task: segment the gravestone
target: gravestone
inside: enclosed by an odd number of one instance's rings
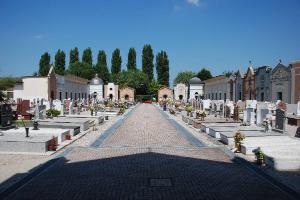
[[[244,123],[248,122],[247,119],[247,111],[245,109],[243,112],[243,121]]]
[[[3,104],[1,105],[0,106],[0,124],[2,128],[3,126],[3,128],[11,126],[12,124],[13,115],[11,107],[9,104]]]
[[[73,102],[72,100],[69,104],[69,113],[70,115],[74,114],[73,111]]]
[[[256,120],[255,121],[255,116],[256,116],[255,112],[251,112],[250,115],[250,124],[253,125],[254,125]]]
[[[30,112],[29,114],[28,112],[30,108],[30,101],[28,100],[20,100],[18,104],[17,105],[17,115],[22,115],[20,116],[24,117],[25,120],[30,120],[31,118]]]
[[[225,107],[225,118],[230,118],[231,116],[231,112],[230,107],[226,106]]]
[[[234,121],[239,121],[239,107],[237,106],[234,107],[234,112],[233,117]]]
[[[53,100],[52,105],[53,103],[53,108],[56,110],[60,111],[62,106],[62,102],[61,101],[56,99],[57,100]]]
[[[276,122],[275,127],[276,129],[283,130],[284,128],[285,115],[285,111],[281,109],[276,109],[276,119],[275,124]]]
[[[268,108],[268,105],[265,103],[259,103],[257,104],[256,119],[256,123],[257,125],[261,125],[266,118],[267,114],[271,113],[270,112]]]
[[[300,138],[300,127],[298,127],[296,132],[295,137]]]
[[[297,110],[296,115],[300,117],[300,101],[298,101],[297,106]]]

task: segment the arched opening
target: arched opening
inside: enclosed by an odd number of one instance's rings
[[[110,94],[109,97],[110,100],[114,99],[113,98],[113,94]]]
[[[129,95],[127,93],[125,96],[125,100],[129,100]]]
[[[163,95],[163,98],[166,99],[167,99],[168,96],[167,95]]]
[[[197,91],[195,94],[195,99],[198,100],[198,97],[199,95]]]
[[[179,100],[183,100],[183,95],[179,95]]]

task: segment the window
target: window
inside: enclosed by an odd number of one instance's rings
[[[77,93],[75,93],[75,100],[77,100]]]
[[[228,94],[224,93],[224,101],[226,101],[227,95]]]
[[[110,88],[110,91],[112,91],[112,88]]]
[[[62,92],[59,92],[59,100],[62,100]]]
[[[218,100],[218,94],[216,92],[215,96],[215,100]]]
[[[222,94],[220,92],[219,94],[219,100],[223,99],[222,98]]]
[[[262,101],[266,100],[264,98],[264,93],[262,91],[260,100]]]
[[[73,93],[71,91],[70,98],[73,99]]]
[[[65,92],[65,99],[68,99],[68,92]]]

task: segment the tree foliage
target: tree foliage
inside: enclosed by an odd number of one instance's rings
[[[134,48],[130,48],[128,54],[127,69],[130,70],[136,70],[137,66],[136,68],[136,52]]]
[[[41,57],[39,63],[39,75],[42,76],[47,76],[50,69],[50,54],[47,52],[45,52]]]
[[[75,48],[70,50],[70,57],[69,64],[75,63],[79,62],[79,52],[77,47],[75,47]]]
[[[0,80],[0,90],[6,90],[10,88],[13,88],[16,82],[14,78],[10,77],[1,77]]]
[[[188,84],[190,79],[196,76],[196,73],[192,71],[186,71],[182,72],[179,72],[176,77],[174,81],[174,85],[181,83],[186,84]]]
[[[121,72],[121,65],[122,61],[120,53],[120,51],[118,48],[114,50],[112,55],[111,64],[111,73],[113,74],[117,74]]]
[[[152,95],[156,95],[158,91],[161,87],[161,83],[160,85],[159,82],[155,80],[152,80],[150,84],[149,85],[148,89],[148,93]]]
[[[121,87],[128,86],[136,89],[136,93],[139,94],[146,94],[148,86],[148,78],[146,74],[141,71],[137,69],[138,70],[134,70],[122,71],[122,72],[118,74],[118,79],[117,77],[116,83]]]
[[[106,57],[106,54],[104,50],[101,50],[98,52],[97,63],[95,67],[95,72],[99,74],[97,75],[105,82],[103,83],[107,83],[111,80],[111,76],[110,73],[108,69]]]
[[[54,65],[55,73],[57,74],[64,75],[65,71],[65,60],[66,56],[64,52],[65,51],[63,51],[59,49],[56,54],[55,57],[55,67]]]
[[[93,78],[95,74],[95,72],[91,66],[87,63],[75,62],[77,63],[74,63],[70,64],[69,68],[67,72],[69,74],[71,74],[79,77],[84,78],[89,80]]]
[[[158,53],[156,57],[156,63],[157,79],[158,83],[165,86],[169,86],[169,62],[167,54],[165,51],[162,51]]]
[[[92,57],[92,52],[90,47],[88,48],[86,48],[83,52],[82,59],[82,63],[85,63],[88,64],[91,68],[93,64]]]
[[[147,44],[145,45],[144,46],[142,52],[142,71],[146,74],[147,74],[149,81],[152,81],[154,76],[153,71],[154,66],[153,61],[154,57],[153,52],[151,45]]]
[[[201,81],[204,81],[209,79],[213,77],[211,73],[208,69],[203,68],[203,69],[200,70],[200,72],[198,72],[197,77],[201,79]]]

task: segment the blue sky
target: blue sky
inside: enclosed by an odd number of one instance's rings
[[[137,51],[137,63],[141,68],[141,51],[144,44],[151,44],[155,54],[161,50],[167,51],[170,61],[170,79],[171,83],[178,72],[186,70],[198,71],[204,67],[210,69],[215,76],[226,70],[246,69],[250,59],[255,67],[266,65],[275,66],[280,58],[286,64],[300,58],[300,0],[294,0],[105,0],[0,0],[0,76],[8,75],[17,76],[29,75],[38,70],[38,62],[42,53],[49,52],[53,62],[55,53],[59,49],[65,50],[68,56],[70,48],[79,47],[81,57],[83,48],[91,47],[93,51],[94,63],[99,49],[106,50],[109,66],[112,52],[115,48],[120,48],[123,62],[122,69],[126,67],[128,49],[133,46]]]

